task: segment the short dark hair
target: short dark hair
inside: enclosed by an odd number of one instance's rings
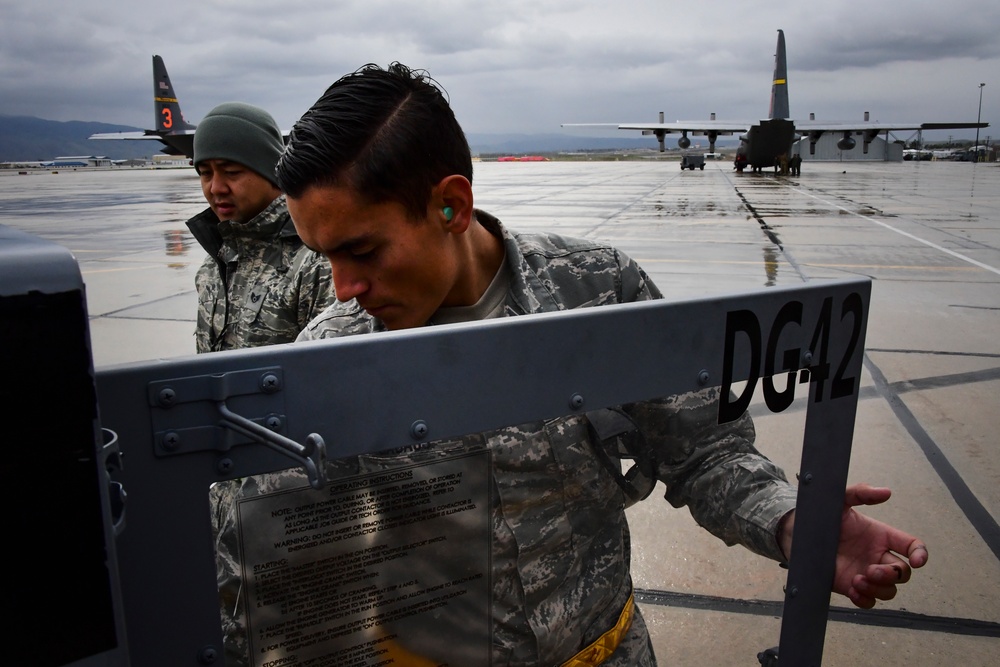
[[[311,186],[346,186],[369,204],[397,201],[415,218],[425,216],[432,188],[445,177],[457,173],[472,181],[472,160],[468,143],[441,88],[424,70],[413,70],[396,61],[384,69],[371,63],[334,82],[292,128],[287,146],[275,170],[281,188],[289,197],[298,198]]]

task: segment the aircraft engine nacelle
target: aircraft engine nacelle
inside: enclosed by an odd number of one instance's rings
[[[690,139],[686,136],[681,136],[683,137],[679,138],[677,144],[680,149],[686,149],[690,147],[691,143]]]
[[[878,130],[865,130],[863,137],[863,150],[864,154],[868,154],[868,148],[871,142],[878,136],[879,132]]]
[[[852,137],[850,132],[845,132],[843,136],[837,143],[837,147],[841,150],[849,150],[853,149],[856,145],[856,141]]]
[[[824,132],[821,131],[810,131],[808,134],[810,151],[810,155],[815,155],[815,146],[818,141]]]
[[[659,148],[659,152],[665,152],[665,147],[664,142],[666,134],[664,130],[643,130],[642,133],[644,135],[654,135],[658,142]]]

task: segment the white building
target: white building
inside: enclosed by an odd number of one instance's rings
[[[42,167],[111,167],[112,161],[107,156],[62,156],[54,158],[51,162],[42,162]]]
[[[843,137],[842,133],[835,133],[827,132],[822,135],[816,143],[814,153],[810,155],[810,143],[806,136],[793,144],[792,152],[801,155],[803,161],[903,161],[903,145],[895,142],[888,142],[882,137],[876,137],[868,146],[867,154],[864,150],[864,146],[861,136],[854,136],[856,143],[853,149],[843,150],[837,147],[837,143]]]

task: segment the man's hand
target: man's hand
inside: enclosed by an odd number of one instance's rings
[[[848,597],[859,608],[872,608],[878,600],[889,600],[895,597],[898,585],[909,581],[913,568],[922,567],[928,560],[928,550],[921,540],[905,532],[856,512],[854,506],[879,504],[889,499],[891,492],[889,488],[875,488],[863,483],[846,488],[833,590]]]
[[[889,600],[895,597],[898,585],[908,582],[914,568],[922,567],[928,560],[927,547],[916,537],[859,513],[852,508],[856,506],[879,504],[889,499],[891,492],[888,488],[876,488],[862,483],[846,488],[833,587],[833,591],[846,596],[859,608],[872,608],[878,600]],[[778,535],[779,543],[786,556],[790,554],[794,520],[794,510],[782,520]]]

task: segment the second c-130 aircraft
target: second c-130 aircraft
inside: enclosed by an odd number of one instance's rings
[[[666,134],[681,133],[676,145],[683,150],[692,144],[688,135],[702,135],[708,138],[711,153],[715,153],[715,143],[718,136],[738,135],[741,142],[736,155],[745,157],[745,166],[755,171],[778,165],[782,155],[791,156],[793,141],[800,137],[809,138],[810,154],[814,154],[816,143],[824,133],[837,133],[842,135],[836,146],[842,150],[852,150],[856,145],[855,136],[860,136],[866,154],[870,143],[880,134],[895,131],[941,130],[989,127],[988,123],[968,122],[885,123],[879,122],[864,122],[799,120],[789,120],[789,108],[785,43],[783,31],[779,28],[769,115],[767,119],[756,121],[737,121],[715,120],[715,113],[710,120],[664,122],[664,114],[660,111],[658,123],[563,123],[562,127],[585,127],[610,126],[626,130],[640,130],[644,134],[656,136],[661,153],[665,150],[664,143]]]

